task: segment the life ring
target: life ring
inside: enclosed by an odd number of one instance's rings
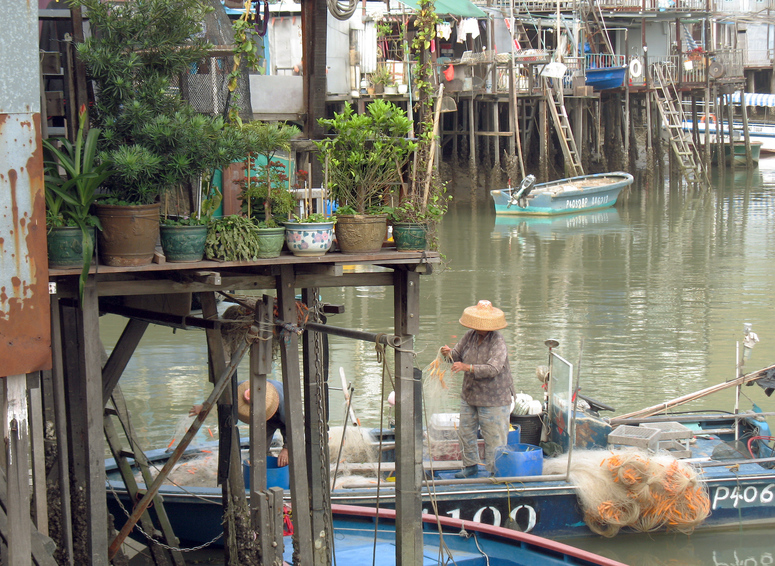
[[[629,72],[631,77],[637,78],[641,76],[642,72],[642,64],[638,58],[635,58],[630,61]]]
[[[707,117],[709,122],[715,125],[717,122],[717,120],[714,114],[709,114]],[[704,124],[706,121],[706,117],[707,116],[703,115],[700,120],[700,123]]]

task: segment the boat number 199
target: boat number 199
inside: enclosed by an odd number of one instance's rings
[[[509,512],[509,518],[519,526],[519,530],[523,532],[528,532],[532,531],[536,524],[536,513],[534,508],[528,505],[520,505]],[[470,520],[474,522],[490,524],[497,527],[506,526],[502,524],[502,515],[500,510],[492,506],[486,506],[478,509]],[[447,515],[455,519],[460,519],[460,509],[456,508],[446,512]],[[428,513],[428,509],[423,509],[423,513]],[[491,521],[487,520],[489,516],[493,517]]]
[[[730,488],[726,486],[721,486],[716,488],[712,499],[712,509],[725,508],[734,508],[771,503],[775,498],[775,484],[770,484],[760,489],[760,487],[751,485],[744,487],[736,487]]]

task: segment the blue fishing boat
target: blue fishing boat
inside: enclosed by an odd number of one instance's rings
[[[533,216],[544,216],[575,213],[606,208],[613,206],[622,190],[633,183],[633,176],[623,171],[580,176],[535,184],[535,176],[529,175],[521,182],[520,187],[490,190],[497,215]]]
[[[775,388],[775,364],[719,385],[614,418],[600,415],[614,409],[579,394],[573,365],[551,348],[557,344],[548,340],[550,362],[544,378],[547,395],[541,415],[512,415],[519,442],[510,441],[496,460],[496,476],[483,473],[477,478],[455,479],[452,474],[462,466],[455,456],[456,443],[453,424],[445,431],[444,419],[432,419],[425,440],[425,478],[422,488],[423,512],[515,530],[555,539],[564,537],[613,536],[620,532],[665,532],[775,525],[775,445],[766,418],[756,406],[748,412],[678,412],[674,407],[721,390],[760,382],[763,388]],[[331,503],[395,509],[394,462],[389,461],[392,438],[390,429],[370,431],[376,449],[383,454],[383,460],[332,465]],[[166,513],[181,544],[200,545],[216,539],[222,532],[222,491],[211,477],[208,484],[169,484],[160,489]],[[132,505],[113,462],[107,462],[108,506],[119,528]],[[193,471],[217,459],[212,445],[189,449],[178,464],[179,478],[194,477]],[[170,454],[163,450],[147,454],[152,466],[159,470]],[[437,450],[444,443],[452,450]],[[137,530],[131,535],[143,539]]]
[[[622,66],[591,68],[587,68],[585,72],[586,78],[585,82],[587,86],[591,86],[596,90],[604,90],[622,87],[625,79],[627,69],[627,65]]]
[[[455,564],[469,566],[499,565],[504,566],[547,566],[558,565],[601,566],[624,566],[619,562],[554,541],[504,528],[447,517],[423,514],[422,519],[423,543],[423,565]],[[334,563],[383,566],[395,565],[395,511],[390,510],[341,505],[332,505],[334,535]],[[292,546],[286,542],[284,558],[290,565],[292,557]]]

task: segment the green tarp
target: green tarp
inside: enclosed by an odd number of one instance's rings
[[[435,5],[436,12],[441,15],[445,14],[466,17],[482,18],[486,16],[485,12],[473,4],[468,0],[436,0]],[[419,2],[415,0],[398,0],[412,9],[419,10]]]

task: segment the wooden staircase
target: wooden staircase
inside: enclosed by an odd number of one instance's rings
[[[593,53],[601,53],[610,55],[614,55],[614,52],[601,10],[598,4],[593,0],[589,0],[588,6],[585,6],[582,15],[587,34],[587,40]]]
[[[558,79],[552,79],[557,86],[552,86],[547,79],[544,79],[547,102],[565,159],[566,174],[569,176],[580,176],[585,174],[577,147],[570,124],[563,98],[562,87]]]
[[[113,455],[127,491],[134,502],[139,501],[143,494],[140,490],[134,475],[134,469],[129,460],[132,459],[141,472],[146,487],[153,483],[149,468],[149,464],[142,450],[139,446],[129,418],[129,413],[119,386],[115,386],[111,400],[113,407],[107,406],[104,413],[104,429],[106,441]],[[179,542],[172,529],[164,508],[162,496],[156,495],[150,508],[143,513],[137,526],[150,539],[147,544],[152,558],[157,566],[186,566],[180,550],[176,548]],[[122,448],[119,434],[114,424],[114,419],[118,421],[130,445],[129,449]],[[112,493],[107,497],[113,497]],[[131,507],[128,512],[132,512]]]
[[[654,89],[652,92],[662,120],[662,124],[668,134],[671,147],[683,176],[690,182],[699,182],[708,186],[710,182],[701,157],[689,133],[684,131],[683,126],[685,119],[680,104],[680,96],[675,87],[672,70],[669,64],[665,63],[653,64]]]

